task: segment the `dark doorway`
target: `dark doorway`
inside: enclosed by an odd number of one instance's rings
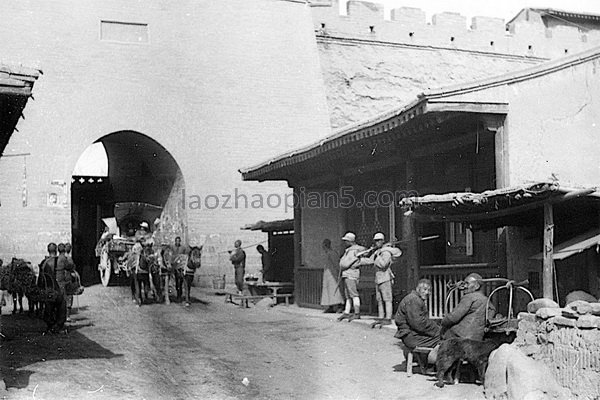
[[[164,234],[165,237],[180,236],[185,240],[187,231],[182,232],[187,225],[186,214],[180,210],[175,210],[181,202],[177,200],[179,192],[184,186],[183,176],[178,165],[169,152],[156,141],[142,134],[131,131],[122,131],[107,135],[97,141],[103,145],[108,161],[108,176],[73,176],[71,187],[73,257],[81,274],[82,281],[88,284],[99,282],[98,263],[99,261],[95,249],[104,228],[103,218],[114,217],[114,207],[116,203],[129,202],[139,202],[163,207],[163,215],[167,215],[172,231],[172,235]]]

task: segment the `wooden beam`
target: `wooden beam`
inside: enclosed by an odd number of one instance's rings
[[[431,144],[412,151],[410,156],[413,158],[418,158],[441,153],[447,153],[451,150],[476,144],[477,140],[476,132],[472,132],[467,134],[454,138]],[[488,131],[486,132],[482,132],[482,134],[488,133],[490,138],[494,134]]]
[[[543,288],[543,297],[549,299],[553,300],[553,273],[554,269],[553,252],[554,229],[553,216],[553,206],[549,203],[544,203],[544,229],[543,268],[543,274],[542,278]]]
[[[476,113],[502,114],[504,115],[508,113],[508,103],[481,103],[471,102],[449,101],[443,101],[428,99],[426,111],[429,112],[453,112]]]
[[[505,208],[497,211],[449,215],[428,215],[420,214],[417,212],[413,214],[415,218],[421,221],[434,222],[440,222],[444,221],[449,222],[467,222],[482,221],[504,217],[538,208],[546,204],[553,204],[588,195],[594,192],[596,189],[582,189],[555,196],[549,199],[530,203],[519,206]]]

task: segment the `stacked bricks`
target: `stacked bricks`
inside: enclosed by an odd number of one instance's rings
[[[560,385],[567,388],[580,399],[595,399],[600,398],[600,382],[597,377],[600,372],[600,303],[590,303],[583,301],[577,301],[564,308],[542,308],[533,313],[519,313],[519,327],[515,343],[527,353],[549,365]]]

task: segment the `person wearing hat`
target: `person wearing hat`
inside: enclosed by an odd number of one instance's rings
[[[476,340],[483,340],[485,324],[487,297],[483,294],[481,285],[482,277],[476,273],[471,273],[464,279],[465,287],[461,289],[464,293],[456,307],[453,311],[445,315],[441,322],[442,326],[442,339],[459,338],[464,338]],[[491,316],[495,315],[495,307],[490,303],[488,312]]]
[[[151,238],[151,234],[149,230],[149,226],[147,222],[144,221],[140,223],[139,228],[136,232],[135,235],[135,240],[138,241],[142,241],[143,244],[148,243],[148,242]]]
[[[378,231],[373,238],[375,253],[369,258],[365,258],[361,265],[371,265],[375,266],[375,284],[376,298],[378,306],[378,319],[374,325],[390,325],[392,316],[392,286],[394,275],[391,268],[393,262],[392,255],[392,247],[391,243],[385,243],[385,235]],[[400,249],[394,249],[400,253]]]
[[[356,236],[353,232],[348,232],[341,238],[346,248],[344,253],[339,262],[341,273],[343,293],[345,298],[345,308],[343,314],[337,319],[340,321],[347,319],[349,322],[355,319],[360,319],[360,300],[357,287],[360,276],[360,268],[361,260],[357,255],[366,249],[364,247],[356,243]],[[353,307],[354,309],[354,314],[350,314]]]

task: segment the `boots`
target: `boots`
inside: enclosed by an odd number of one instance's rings
[[[343,313],[336,319],[339,321],[341,321],[345,319],[349,319],[351,316],[351,315],[347,313]]]
[[[348,322],[350,322],[356,319],[361,319],[360,314],[361,313],[356,313],[352,314],[348,319]]]

